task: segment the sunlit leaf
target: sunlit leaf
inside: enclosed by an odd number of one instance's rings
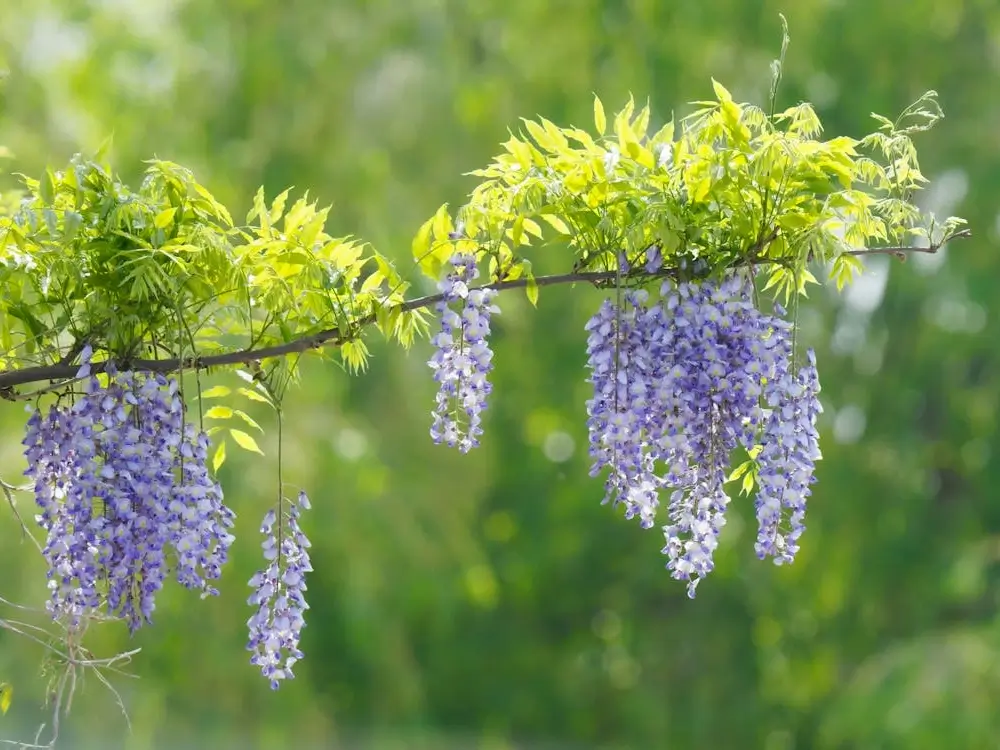
[[[230,419],[233,415],[233,409],[226,406],[213,406],[205,412],[204,417],[208,419]]]
[[[213,471],[217,473],[226,460],[226,441],[222,440],[218,445],[213,455],[212,461]]]
[[[264,455],[262,450],[259,447],[256,441],[250,434],[235,428],[230,428],[229,433],[238,446],[246,451],[253,452]]]

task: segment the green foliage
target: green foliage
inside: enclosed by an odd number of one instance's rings
[[[755,105],[737,104],[724,86],[713,80],[716,100],[695,102],[698,109],[676,124],[672,120],[650,135],[650,106],[637,110],[632,99],[613,117],[611,134],[600,98],[594,101],[595,138],[580,128],[561,128],[546,119],[524,121],[524,132],[511,136],[490,166],[472,173],[485,179],[473,190],[470,202],[456,212],[457,234],[444,206],[421,227],[413,246],[413,255],[427,275],[434,277],[453,252],[474,252],[489,258],[491,274],[496,281],[516,279],[526,272],[525,255],[537,245],[565,242],[573,249],[576,271],[612,271],[624,256],[630,269],[642,263],[650,246],[660,247],[668,268],[677,269],[686,261],[704,260],[711,273],[736,266],[765,267],[766,289],[774,287],[787,298],[815,280],[806,265],[811,261],[830,264],[830,275],[842,288],[861,267],[851,250],[884,246],[903,246],[920,237],[927,241],[935,223],[910,200],[924,182],[910,135],[941,118],[934,92],[927,93],[893,123],[876,115],[880,130],[859,140],[843,137],[819,141],[823,126],[811,105],[802,103],[771,116]],[[950,218],[933,241],[942,242],[953,236],[963,222]]]
[[[25,179],[28,198],[14,214],[0,219],[0,280],[6,292],[0,306],[0,370],[74,359],[85,342],[115,361],[172,358],[188,361],[223,351],[275,347],[315,335],[345,341],[359,335],[358,326],[401,301],[407,287],[387,260],[351,238],[334,238],[324,231],[327,211],[304,197],[289,205],[287,190],[268,203],[260,190],[243,225],[235,225],[229,213],[189,171],[167,161],[152,161],[138,190],[129,189],[103,164],[77,157],[62,171],[47,170],[40,179]],[[397,312],[379,319],[384,331],[408,345],[421,321],[415,314]],[[294,379],[298,360],[279,357],[263,364],[271,373]],[[355,368],[364,362],[363,348],[344,349],[347,363]],[[298,352],[318,351],[311,345]]]
[[[523,131],[504,142],[504,153],[473,174],[482,178],[453,220],[445,204],[419,229],[411,245],[415,262],[434,281],[454,252],[472,253],[487,263],[493,284],[524,278],[528,300],[537,304],[538,288],[527,253],[559,244],[570,249],[563,266],[576,272],[611,271],[633,278],[654,245],[660,249],[664,267],[638,275],[678,274],[698,261],[712,274],[738,265],[765,274],[765,286],[788,298],[814,281],[808,262],[830,263],[830,275],[841,288],[861,267],[851,250],[922,241],[943,243],[957,232],[962,220],[949,219],[936,234],[933,219],[910,201],[924,183],[911,137],[942,117],[933,91],[923,96],[894,122],[878,115],[879,130],[859,140],[846,137],[818,140],[823,128],[812,106],[803,103],[772,115],[754,105],[736,103],[725,86],[713,80],[715,100],[696,102],[697,109],[676,124],[671,120],[650,135],[650,108],[629,103],[608,122],[601,100],[594,97],[595,137],[583,129],[559,127],[547,119],[523,120]],[[137,191],[128,187],[103,163],[75,157],[66,168],[23,180],[28,196],[14,214],[0,218],[0,282],[8,292],[0,304],[0,370],[73,360],[85,343],[118,362],[169,357],[189,366],[221,351],[260,350],[264,376],[277,392],[296,377],[298,357],[333,342],[350,371],[364,370],[370,353],[361,335],[369,322],[405,346],[428,328],[419,306],[402,307],[408,284],[385,257],[350,237],[335,238],[324,231],[329,211],[303,197],[290,204],[289,189],[268,201],[260,188],[242,225],[236,225],[227,209],[188,170],[168,161],[152,160]],[[229,428],[229,435],[243,448],[260,451],[249,434]],[[207,418],[223,419],[218,406]]]

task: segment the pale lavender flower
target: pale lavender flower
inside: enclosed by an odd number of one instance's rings
[[[497,292],[486,289],[470,289],[469,284],[479,276],[474,255],[457,254],[451,258],[452,269],[438,286],[444,299],[435,306],[441,322],[441,330],[431,340],[436,352],[428,362],[439,385],[430,433],[435,443],[456,447],[463,453],[478,445],[482,429],[482,418],[492,386],[488,379],[492,366],[493,353],[488,342],[491,315],[500,311],[493,303]]]
[[[306,589],[305,576],[312,568],[308,551],[311,544],[299,525],[299,516],[302,510],[308,510],[311,506],[305,493],[301,492],[296,501],[285,501],[287,512],[283,519],[272,509],[266,513],[261,526],[263,554],[267,565],[250,579],[249,584],[254,590],[247,603],[258,609],[247,622],[250,634],[247,649],[252,652],[251,663],[259,667],[264,677],[269,680],[272,689],[279,689],[281,680],[294,678],[293,665],[304,656],[299,647],[301,629],[305,626],[304,611],[309,608],[304,595]]]

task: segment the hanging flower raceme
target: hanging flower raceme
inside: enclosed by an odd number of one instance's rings
[[[820,389],[814,351],[808,350],[807,363],[795,374],[781,371],[767,389],[766,397],[770,410],[761,440],[762,450],[757,459],[760,490],[755,503],[759,528],[755,551],[761,559],[771,556],[776,564],[791,563],[798,550],[798,540],[804,530],[805,505],[814,481],[815,461],[821,458],[816,420],[822,409],[818,396]],[[787,516],[788,528],[784,532],[781,527]]]
[[[451,269],[439,286],[443,299],[435,307],[441,322],[441,330],[431,340],[436,351],[428,363],[434,372],[434,378],[439,385],[430,433],[435,443],[456,447],[463,453],[478,445],[482,429],[482,418],[492,386],[488,379],[492,366],[493,353],[488,342],[491,315],[500,311],[493,303],[497,292],[487,289],[470,289],[469,284],[479,276],[474,254],[456,254],[450,260]]]
[[[231,544],[234,514],[223,502],[221,489],[209,474],[206,464],[208,437],[186,422],[177,380],[118,371],[108,365],[105,386],[93,375],[85,380],[84,393],[70,404],[57,403],[44,412],[37,410],[30,416],[24,444],[28,466],[26,474],[33,482],[40,513],[36,518],[48,535],[43,551],[49,566],[50,613],[76,627],[84,616],[103,607],[110,615],[124,617],[133,632],[152,617],[156,595],[171,571],[169,561],[176,560],[173,572],[180,584],[208,595],[218,593],[208,582],[219,578]]]
[[[311,544],[299,525],[300,512],[311,507],[305,492],[300,492],[296,501],[285,501],[286,511],[284,517],[272,509],[267,512],[261,526],[261,533],[265,536],[262,546],[267,567],[254,575],[248,584],[255,589],[247,602],[258,609],[247,622],[250,634],[247,649],[253,652],[250,661],[261,669],[263,676],[269,680],[272,689],[278,689],[281,680],[294,678],[293,665],[304,656],[299,647],[301,629],[305,626],[304,613],[308,607],[304,594],[306,588],[305,575],[312,570],[308,550]]]
[[[607,300],[588,324],[588,352],[594,395],[587,403],[590,455],[593,460],[591,475],[595,476],[606,467],[609,471],[604,502],[624,503],[627,517],[639,516],[644,527],[651,527],[655,514],[660,480],[653,474],[648,436],[650,425],[656,419],[651,377],[656,349],[652,341],[656,332],[643,306],[648,296],[644,291],[631,291],[624,294],[621,308]]]
[[[788,321],[761,313],[753,304],[751,283],[733,275],[725,280],[663,285],[658,303],[648,306],[645,292],[625,292],[620,306],[607,300],[587,325],[589,381],[594,385],[594,397],[587,403],[593,475],[609,468],[605,501],[624,502],[627,518],[638,516],[644,529],[653,526],[662,490],[669,493],[664,552],[672,577],[688,582],[688,594],[693,597],[698,584],[712,569],[729,499],[725,490],[730,456],[738,446],[750,452],[762,441],[759,510],[761,530],[757,553],[775,555],[778,562],[789,558],[801,533],[804,504],[818,451],[814,422],[818,407],[814,359],[796,378],[788,375],[792,353]],[[783,511],[790,513],[791,530],[785,536],[776,532]]]

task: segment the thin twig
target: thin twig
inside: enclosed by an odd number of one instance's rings
[[[22,539],[25,537],[30,538],[33,543],[40,553],[42,553],[42,546],[30,531],[24,521],[18,509],[13,493],[31,489],[30,485],[28,486],[20,486],[12,485],[0,479],[0,490],[4,495],[21,527],[22,533]]]
[[[892,255],[904,261],[908,254],[916,253],[929,254],[936,254],[945,243],[936,243],[926,247],[910,246],[881,247],[869,248],[847,251],[842,254],[854,256],[860,256],[881,254]],[[949,239],[966,238],[972,237],[970,229],[963,229],[952,235]]]

